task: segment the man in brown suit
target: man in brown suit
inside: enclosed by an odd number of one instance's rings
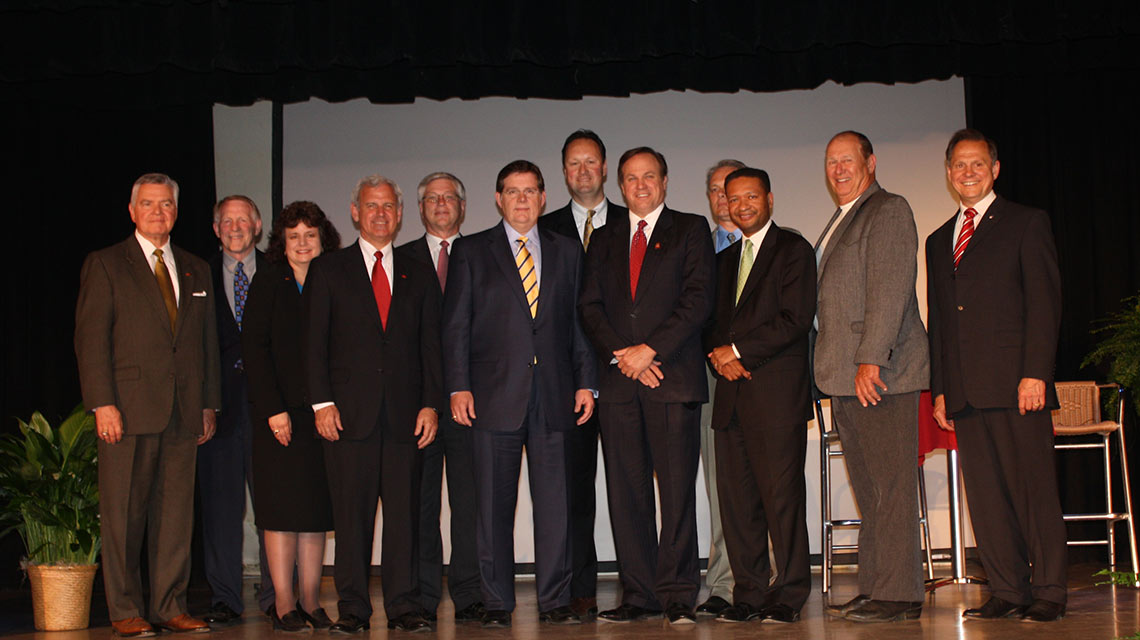
[[[220,406],[219,355],[210,269],[204,261],[170,244],[169,235],[177,216],[178,183],[164,174],[144,174],[133,185],[129,210],[137,231],[121,243],[89,254],[83,266],[76,315],[75,345],[84,404],[95,412],[98,445],[104,580],[109,612],[116,635],[137,638],[156,634],[147,617],[174,632],[207,632],[208,625],[187,615],[186,594],[189,575],[196,449],[215,432],[215,409]],[[145,530],[149,563],[149,607],[144,603],[139,564]]]

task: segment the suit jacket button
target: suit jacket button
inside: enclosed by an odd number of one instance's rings
[[[630,314],[630,318],[632,319],[636,319],[637,317],[637,312],[631,312]]]
[[[382,368],[378,368],[377,371],[379,373],[383,373],[383,369]]]
[[[964,309],[964,307],[960,305],[957,308],[958,311],[963,311]]]

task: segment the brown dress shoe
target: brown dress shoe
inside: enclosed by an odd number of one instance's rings
[[[147,621],[140,617],[133,617],[111,622],[115,635],[126,638],[132,638],[151,637],[156,635],[155,630]]]
[[[593,618],[597,616],[598,611],[596,598],[578,597],[571,599],[570,609],[582,619]]]
[[[211,630],[208,624],[201,620],[194,618],[189,615],[184,613],[179,615],[172,619],[162,623],[159,626],[172,632],[177,633],[207,633]]]

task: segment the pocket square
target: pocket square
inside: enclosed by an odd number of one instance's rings
[[[196,297],[207,297],[207,293],[204,289],[203,291],[192,292],[191,296]]]

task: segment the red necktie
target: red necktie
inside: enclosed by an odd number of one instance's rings
[[[444,239],[440,244],[440,248],[437,261],[437,276],[441,287],[441,291],[445,290],[447,277],[449,253],[448,252],[448,242]]]
[[[975,209],[971,208],[967,208],[965,212],[965,219],[963,223],[957,240],[954,249],[953,257],[955,270],[956,270],[963,254],[967,247],[975,229],[973,219],[977,213]]]
[[[644,259],[647,247],[647,239],[643,231],[647,224],[645,220],[641,220],[631,242],[630,255],[630,278],[631,298],[636,300],[636,293],[641,269]]]
[[[376,259],[372,269],[372,276],[371,278],[372,286],[383,328],[386,330],[386,324],[388,317],[391,301],[391,292],[388,279],[382,264],[382,259],[383,255],[381,251],[376,251],[374,255]]]

